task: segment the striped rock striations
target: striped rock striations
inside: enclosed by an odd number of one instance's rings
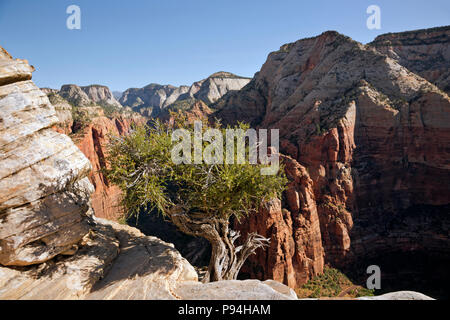
[[[341,268],[352,267],[356,261],[363,262],[372,259],[381,264],[387,275],[389,267],[395,271],[383,257],[414,253],[437,256],[448,260],[450,255],[449,247],[450,163],[450,98],[444,91],[390,57],[377,51],[370,45],[361,44],[335,32],[326,32],[321,35],[282,46],[279,51],[271,53],[262,68],[247,86],[239,91],[230,93],[213,105],[218,111],[212,115],[228,123],[245,120],[255,127],[280,129],[280,152],[291,157],[285,163],[290,184],[281,203],[272,203],[269,209],[241,226],[242,230],[257,231],[271,237],[272,243],[268,250],[251,257],[244,269],[248,275],[279,280],[295,288],[320,271],[324,262]],[[440,45],[441,51],[449,47],[448,43]]]
[[[13,59],[5,50],[0,48],[0,193],[0,265],[9,266],[25,266],[44,262],[60,254],[73,254],[77,244],[88,231],[87,217],[91,214],[89,197],[93,190],[87,176],[91,168],[90,163],[68,136],[56,132],[51,128],[58,120],[54,109],[47,97],[31,80],[31,75],[34,70],[25,60]]]

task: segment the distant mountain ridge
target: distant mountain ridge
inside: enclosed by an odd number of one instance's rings
[[[97,105],[107,105],[112,106],[117,108],[121,108],[123,106],[116,99],[111,91],[107,86],[96,84],[85,86],[80,86],[73,84],[65,84],[61,86],[60,90],[51,88],[41,88],[41,90],[47,94],[57,94],[61,97],[66,100],[70,103],[77,106],[83,107]]]
[[[141,88],[131,88],[126,90],[118,101],[124,106],[128,106],[145,114],[151,116],[156,116],[160,114],[161,110],[178,103],[183,103],[192,104],[196,101],[202,101],[208,105],[215,102],[227,93],[231,91],[235,91],[239,90],[249,83],[251,79],[239,76],[228,72],[221,71],[215,73],[204,79],[193,83],[191,86],[182,86],[162,85],[153,83]]]
[[[436,28],[396,33],[390,33],[378,36],[373,42],[368,44],[373,47],[378,51],[385,54],[396,61],[403,66],[434,84],[449,95],[450,93],[450,46],[448,45],[450,41],[450,26],[446,26]]]

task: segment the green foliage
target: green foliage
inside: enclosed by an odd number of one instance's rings
[[[260,169],[267,166],[260,164],[249,164],[247,156],[244,164],[181,164],[176,165],[171,159],[171,151],[176,142],[172,142],[172,131],[177,128],[183,128],[189,131],[193,137],[194,126],[183,119],[177,118],[174,125],[163,124],[155,120],[152,126],[137,127],[129,136],[112,139],[109,149],[109,169],[105,170],[107,177],[122,189],[124,195],[122,203],[129,215],[137,212],[144,207],[149,213],[151,209],[156,208],[163,214],[176,207],[181,207],[184,212],[218,217],[227,219],[231,216],[239,218],[248,214],[261,205],[263,201],[279,196],[284,189],[287,182],[281,165],[277,175],[261,175]],[[213,127],[222,131],[225,137],[225,129],[218,123]],[[248,126],[240,123],[236,128],[246,130]],[[203,132],[211,127],[204,121]],[[203,150],[209,143],[203,141]]]
[[[181,100],[174,102],[170,107],[169,105],[169,110],[175,112],[182,111],[186,111],[191,109],[193,105],[197,100],[193,98],[189,98],[187,99]]]
[[[311,298],[347,296],[353,297],[370,296],[374,296],[374,290],[370,290],[361,286],[354,285],[343,273],[336,269],[326,266],[325,265],[323,274],[317,276],[301,287],[297,289],[297,293],[300,298]]]
[[[106,117],[110,118],[114,116],[114,114],[119,114],[123,113],[123,109],[117,106],[105,103],[98,103],[100,107],[104,110],[104,113]]]

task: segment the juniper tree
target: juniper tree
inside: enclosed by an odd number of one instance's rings
[[[259,248],[268,247],[269,240],[255,233],[249,234],[239,246],[236,241],[240,236],[240,232],[230,229],[230,218],[240,219],[251,214],[257,214],[259,208],[264,202],[280,195],[287,182],[281,167],[275,175],[262,175],[261,170],[269,165],[260,162],[252,163],[247,156],[240,164],[232,163],[187,163],[175,164],[172,158],[172,151],[177,142],[173,141],[172,134],[175,129],[182,128],[194,135],[194,125],[178,117],[174,124],[155,122],[150,126],[137,127],[129,136],[113,138],[109,147],[107,176],[111,182],[119,186],[123,192],[122,205],[129,216],[141,212],[155,212],[155,208],[186,234],[205,238],[211,243],[212,251],[208,270],[204,282],[236,279],[245,260]],[[220,130],[225,136],[225,129],[237,129],[244,133],[249,127],[243,124],[233,127],[224,128],[219,124],[215,124],[214,129]],[[201,142],[201,148],[203,153],[208,146],[208,142]],[[202,130],[203,134],[210,126],[204,121]],[[233,151],[237,157],[238,149],[233,147]],[[249,151],[250,144],[246,142],[245,147]],[[191,155],[194,159],[194,150]]]

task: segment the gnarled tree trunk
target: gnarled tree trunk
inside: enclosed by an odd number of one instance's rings
[[[268,246],[269,240],[255,233],[250,234],[242,245],[236,246],[235,241],[239,238],[240,233],[229,229],[229,220],[213,217],[206,217],[203,215],[197,215],[187,214],[178,208],[175,208],[169,213],[169,217],[174,224],[183,232],[190,235],[204,237],[211,243],[212,249],[211,258],[207,273],[202,282],[208,282],[224,280],[235,280],[242,266],[246,260],[251,254],[255,253],[256,249]]]

